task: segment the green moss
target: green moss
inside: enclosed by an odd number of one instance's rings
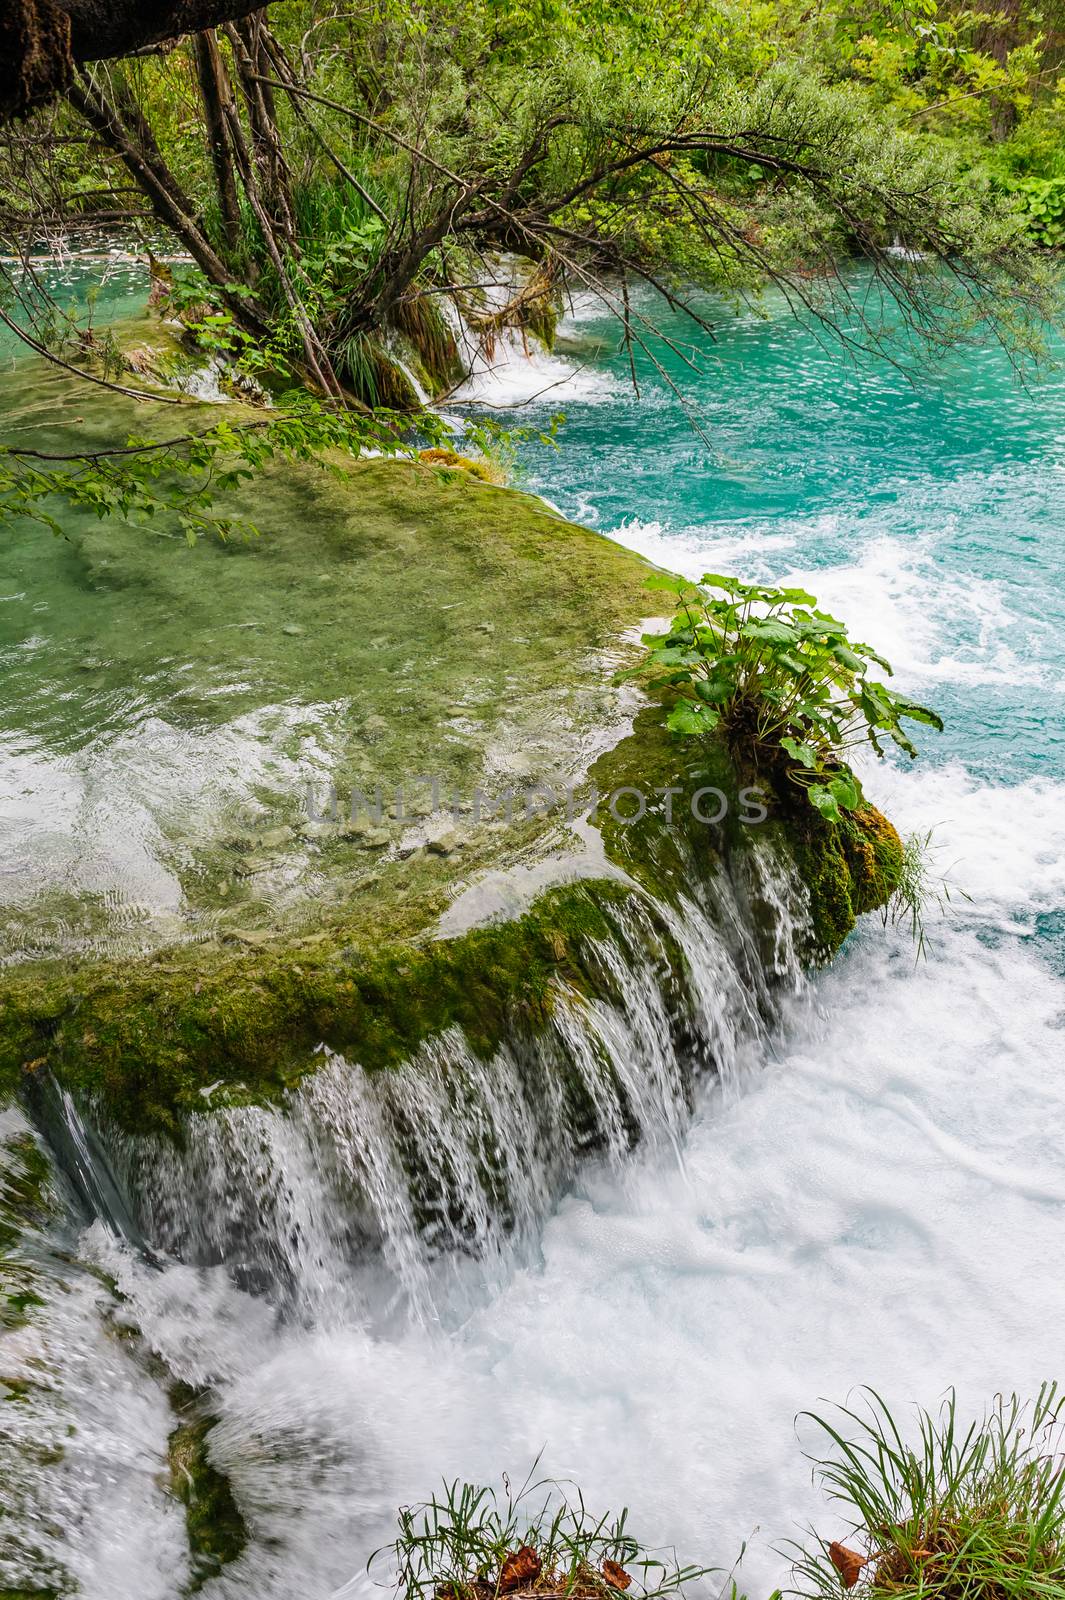
[[[43,1225],[57,1208],[50,1188],[51,1169],[47,1157],[30,1132],[15,1133],[0,1144],[0,1330],[8,1330],[24,1325],[45,1302],[37,1290],[39,1274],[34,1264],[20,1255],[20,1246],[25,1230]]]
[[[12,1247],[26,1226],[43,1223],[53,1208],[48,1193],[50,1169],[47,1157],[29,1132],[15,1134],[0,1145],[3,1161],[0,1171],[0,1257]]]
[[[528,302],[522,309],[522,326],[542,343],[549,352],[554,347],[559,318],[558,306],[554,297],[549,291]]]
[[[244,956],[188,950],[168,962],[98,969],[66,979],[15,979],[0,1037],[0,1070],[10,1084],[47,1066],[70,1088],[103,1095],[118,1120],[132,1131],[155,1128],[177,1131],[180,1112],[204,1108],[199,1090],[220,1080],[233,1086],[229,1099],[264,1099],[279,1094],[315,1065],[314,1048],[322,1041],[374,1070],[402,1061],[427,1037],[455,1024],[463,1028],[473,1048],[487,1056],[514,1025],[542,1023],[549,1011],[554,978],[583,983],[577,952],[580,937],[610,932],[602,907],[625,890],[615,884],[594,882],[550,892],[524,918],[471,931],[453,940],[379,948],[345,941],[342,931],[311,947],[285,943]]]
[[[456,1025],[485,1059],[515,1029],[539,1029],[549,1016],[557,979],[590,990],[580,957],[586,939],[610,937],[610,905],[631,892],[621,883],[592,879],[549,891],[525,915],[447,939],[376,936],[364,926],[339,926],[304,940],[282,937],[251,952],[189,946],[137,964],[104,964],[67,974],[18,972],[10,977],[0,1039],[0,1081],[12,1086],[46,1067],[77,1093],[102,1096],[116,1119],[130,1131],[159,1130],[179,1136],[183,1114],[205,1108],[201,1090],[219,1084],[211,1105],[258,1102],[280,1096],[316,1065],[315,1049],[323,1042],[374,1072],[406,1060],[424,1040]],[[633,734],[591,767],[588,781],[604,795],[627,788],[647,798],[647,812],[635,822],[619,821],[604,803],[597,815],[607,853],[657,899],[674,900],[753,842],[755,832],[738,821],[743,781],[720,746],[679,741],[663,728],[661,707],[640,713]],[[766,827],[777,828],[809,891],[812,960],[823,960],[838,948],[860,914],[886,902],[897,881],[903,850],[892,825],[870,806],[833,827],[816,812],[792,783],[759,784],[772,813]],[[730,801],[727,816],[717,825],[693,820],[690,799],[702,787],[718,788]]]
[[[189,1592],[196,1592],[225,1566],[239,1557],[248,1543],[247,1529],[227,1478],[211,1461],[209,1439],[217,1420],[209,1415],[183,1422],[169,1435],[168,1450],[171,1491],[184,1507],[191,1558],[192,1576]],[[199,1403],[195,1392],[178,1389],[172,1395],[173,1404],[181,1408]]]
[[[897,885],[904,849],[894,826],[872,805],[846,815],[840,824],[830,824],[803,800],[809,818],[796,808],[787,819],[787,843],[808,890],[812,929],[810,959],[822,962],[832,957],[854,926],[858,916],[886,904]]]
[[[402,300],[393,308],[390,319],[391,325],[409,347],[412,363],[417,369],[425,387],[433,396],[443,394],[459,383],[464,375],[464,367],[455,337],[434,296],[422,293]]]

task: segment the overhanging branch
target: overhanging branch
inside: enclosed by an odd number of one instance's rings
[[[62,93],[71,85],[76,67],[87,62],[122,57],[243,17],[263,8],[264,0],[156,0],[152,3],[139,3],[135,0],[0,0],[0,123],[20,118]]]

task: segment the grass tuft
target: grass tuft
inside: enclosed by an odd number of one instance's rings
[[[1032,1403],[1004,1397],[980,1421],[964,1425],[951,1391],[937,1415],[918,1410],[915,1429],[903,1428],[878,1394],[870,1390],[864,1413],[840,1407],[838,1422],[805,1413],[830,1440],[830,1454],[813,1457],[815,1475],[835,1504],[846,1509],[850,1525],[841,1542],[818,1540],[794,1554],[792,1593],[806,1600],[827,1600],[850,1588],[856,1596],[903,1600],[1065,1600],[1065,1399],[1056,1383],[1048,1383]]]
[[[931,946],[926,929],[926,915],[933,906],[943,915],[947,915],[953,904],[954,895],[969,902],[972,897],[950,881],[948,876],[937,872],[934,863],[933,828],[923,833],[911,833],[903,842],[903,853],[893,894],[882,910],[884,925],[907,928],[913,940],[917,961],[929,953]]]
[[[387,1559],[394,1578],[397,1600],[564,1600],[617,1600],[623,1592],[629,1600],[661,1600],[682,1596],[688,1584],[702,1584],[716,1569],[679,1565],[674,1556],[650,1552],[627,1530],[627,1514],[597,1516],[588,1509],[578,1489],[530,1476],[516,1495],[504,1476],[504,1493],[458,1481],[444,1485],[442,1494],[419,1506],[400,1509],[398,1538],[371,1558],[370,1566]],[[730,1579],[726,1580],[727,1594],[736,1593]]]

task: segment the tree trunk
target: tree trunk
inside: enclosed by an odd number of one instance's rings
[[[225,95],[222,65],[216,39],[211,30],[195,36],[195,51],[199,84],[204,106],[207,137],[212,162],[225,242],[228,251],[234,258],[240,245],[241,215],[232,155],[227,136],[223,105]]]
[[[241,18],[261,8],[265,0],[160,0],[148,5],[141,0],[0,0],[0,123],[27,116],[33,109],[66,92],[74,80],[76,66],[96,60],[126,57],[147,48]]]
[[[1000,67],[1005,67],[1010,53],[1020,42],[1021,0],[998,0],[989,22],[983,25],[978,36],[978,47],[990,54]],[[995,142],[1000,142],[1009,137],[1016,127],[1018,119],[1017,108],[1011,99],[993,95],[990,100],[992,137]]]
[[[137,113],[132,127],[127,124],[117,106],[107,101],[96,87],[81,81],[70,86],[67,97],[106,146],[120,159],[140,191],[147,197],[157,218],[176,235],[237,321],[252,337],[265,338],[270,331],[265,311],[245,296],[233,294],[226,286],[232,281],[230,271],[205,235],[194,215],[194,208],[167,167],[142,117]]]

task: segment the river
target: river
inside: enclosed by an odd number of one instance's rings
[[[972,348],[912,382],[891,366],[850,363],[770,302],[764,315],[725,319],[694,374],[666,357],[696,408],[709,443],[698,441],[668,388],[650,375],[635,398],[611,326],[584,305],[563,322],[559,354],[525,369],[515,363],[466,399],[521,405],[522,422],[566,411],[561,450],[522,446],[525,482],[567,513],[693,577],[708,569],[805,584],[894,663],[898,685],[941,710],[948,731],[924,738],[919,762],[869,764],[866,789],[904,832],[928,832],[952,893],[945,915],[930,909],[923,960],[908,933],[868,918],[830,969],[812,980],[769,1045],[704,1095],[681,1143],[660,1142],[617,1165],[590,1168],[547,1217],[535,1244],[457,1274],[453,1312],[442,1293],[435,1318],[277,1321],[215,1270],[150,1269],[96,1223],[79,1248],[117,1278],[139,1327],[191,1382],[211,1377],[219,1398],[218,1451],[230,1467],[255,1540],[239,1569],[202,1592],[267,1600],[365,1590],[365,1557],[388,1537],[394,1506],[426,1497],[444,1478],[521,1479],[539,1453],[544,1474],[575,1480],[595,1508],[630,1506],[632,1525],[649,1545],[675,1545],[682,1559],[731,1567],[746,1543],[738,1587],[757,1600],[787,1578],[781,1545],[809,1521],[830,1538],[842,1531],[809,1479],[802,1409],[847,1400],[869,1384],[896,1405],[935,1404],[949,1385],[976,1411],[999,1390],[1029,1392],[1060,1372],[1065,1283],[1057,1266],[1065,1209],[1065,387],[1060,372],[1025,390],[999,351]],[[83,1429],[96,1440],[82,1522],[71,1524],[70,1561],[89,1600],[170,1600],[181,1530],[150,1476],[168,1425],[163,1403],[95,1337],[80,1353]],[[70,1304],[72,1349],[79,1339],[81,1307]]]

